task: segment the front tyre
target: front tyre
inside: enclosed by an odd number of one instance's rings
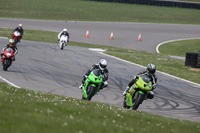
[[[139,93],[135,94],[137,95],[135,99],[133,99],[133,103],[132,110],[137,110],[139,106],[143,101],[145,96],[144,95],[144,94]]]
[[[61,46],[61,50],[63,50],[63,43]]]
[[[11,60],[7,59],[5,59],[3,65],[3,70],[6,71],[7,71],[8,68],[11,64]]]
[[[87,100],[91,100],[96,91],[96,87],[90,86],[88,88],[88,95]]]

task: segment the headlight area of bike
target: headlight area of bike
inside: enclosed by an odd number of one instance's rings
[[[144,76],[140,77],[139,78],[135,84],[134,84],[136,88],[138,88],[145,91],[151,91],[152,89],[152,84],[149,78],[150,77]]]
[[[96,76],[93,74],[91,74],[88,78],[89,81],[95,83],[97,83],[98,84],[103,82],[103,80],[102,76]]]
[[[9,57],[11,56],[11,53],[7,53],[6,56]]]

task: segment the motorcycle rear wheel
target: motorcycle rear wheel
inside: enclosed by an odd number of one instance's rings
[[[124,108],[129,109],[130,107],[131,106],[127,106],[126,101],[124,98],[123,107]]]

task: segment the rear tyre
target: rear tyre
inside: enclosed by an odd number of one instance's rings
[[[126,101],[126,100],[127,99],[124,99],[123,106],[123,108],[129,109],[131,107],[127,106]]]

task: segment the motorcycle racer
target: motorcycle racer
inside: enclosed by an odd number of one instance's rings
[[[20,32],[21,36],[20,35],[20,39],[22,39],[23,33],[24,31],[22,27],[22,24],[19,24],[18,27],[15,28],[13,32],[17,31]],[[20,40],[19,41],[20,43]]]
[[[66,28],[63,29],[63,30],[59,32],[58,37],[59,42],[62,35],[66,35],[68,38],[67,42],[69,42],[69,34]]]
[[[100,90],[101,90],[106,87],[108,86],[108,82],[107,82],[109,74],[109,72],[107,68],[106,68],[108,63],[107,62],[105,59],[101,59],[99,63],[97,64],[91,65],[93,66],[89,69],[88,70],[84,76],[83,77],[82,83],[79,87],[81,90],[82,88],[84,83],[87,77],[88,77],[92,70],[96,69],[100,69],[101,71],[102,76],[103,74],[103,83],[101,85]]]
[[[14,54],[16,55],[18,52],[17,48],[15,44],[15,41],[12,39],[10,39],[9,42],[10,43],[6,45],[3,49],[1,53],[1,57],[2,57],[6,49],[10,47],[11,48],[14,50]],[[15,61],[15,57],[14,55],[13,57],[13,61]]]
[[[155,74],[156,70],[156,66],[153,64],[148,64],[146,70],[141,72],[135,76],[133,78],[129,83],[127,87],[126,88],[126,89],[123,93],[123,94],[125,97],[127,93],[132,85],[135,84],[139,76],[144,75],[146,75],[150,77],[152,84],[152,90],[154,90],[157,86],[157,76]],[[147,98],[153,99],[154,95],[153,91],[150,91],[148,96]]]

